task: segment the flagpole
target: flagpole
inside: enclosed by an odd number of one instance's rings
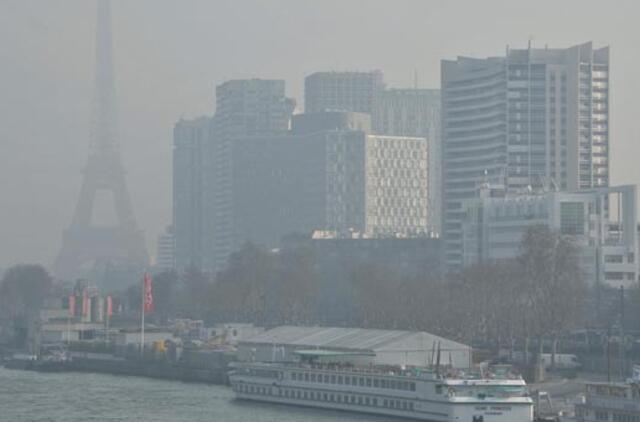
[[[146,272],[143,277],[141,301],[141,342],[140,346],[141,352],[141,357],[145,358],[144,357],[144,345],[145,323],[145,282]]]
[[[109,328],[110,318],[109,311],[107,308],[106,325],[106,339],[107,347],[109,347],[110,341],[110,337]],[[108,305],[107,306],[108,308]]]

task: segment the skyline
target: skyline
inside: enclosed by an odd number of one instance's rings
[[[548,39],[533,37],[533,47],[561,48],[592,40],[597,47],[612,46],[612,185],[640,182],[640,169],[635,169],[633,158],[640,150],[633,142],[639,131],[633,124],[633,99],[640,88],[632,71],[640,66],[640,57],[624,33],[638,7],[628,2],[613,10],[586,10],[585,2],[567,2],[555,10],[578,9],[571,34],[558,16],[544,13],[551,2],[538,3],[536,8],[515,7],[507,2],[493,1],[508,18],[491,26],[488,38],[455,34],[456,28],[446,30],[443,20],[429,13],[435,11],[452,17],[455,7],[443,2],[402,2],[410,7],[394,9],[388,4],[378,10],[363,9],[364,1],[340,6],[341,17],[330,24],[337,36],[333,38],[324,33],[339,2],[324,2],[322,8],[310,2],[281,1],[275,9],[251,0],[239,5],[232,2],[142,2],[113,1],[113,8],[120,137],[134,206],[151,252],[157,236],[171,220],[171,131],[179,118],[214,114],[214,86],[228,80],[254,77],[284,79],[287,84],[287,95],[296,98],[299,111],[304,101],[302,94],[305,76],[319,70],[383,70],[388,87],[412,87],[415,68],[419,73],[420,87],[439,88],[439,60],[464,55],[479,57],[502,55],[507,44],[520,48],[526,47],[531,27],[544,25]],[[37,261],[49,266],[59,247],[62,229],[69,223],[81,181],[80,171],[85,162],[92,100],[95,4],[84,1],[4,1],[0,6],[0,51],[5,51],[7,77],[0,77],[0,87],[6,94],[0,113],[0,180],[19,180],[23,183],[4,183],[2,189],[7,214],[0,222],[0,268],[19,262]],[[457,18],[489,22],[490,8],[470,5],[468,17]],[[229,31],[250,23],[255,30],[229,47]],[[378,30],[387,18],[404,30],[401,34]],[[366,13],[361,32],[352,30],[353,18]],[[310,38],[316,41],[317,49],[302,49]],[[242,13],[250,5],[260,12],[243,17]],[[165,31],[166,25],[176,24],[176,31]],[[152,3],[156,13],[146,15]],[[407,48],[392,48],[402,42]]]

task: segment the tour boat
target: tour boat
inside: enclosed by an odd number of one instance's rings
[[[533,401],[522,378],[504,371],[500,374],[484,371],[478,374],[448,369],[352,364],[348,358],[354,354],[319,350],[305,350],[296,352],[300,359],[295,362],[235,362],[229,377],[236,398],[240,399],[374,414],[437,422],[533,422]],[[325,362],[329,356],[330,363]]]

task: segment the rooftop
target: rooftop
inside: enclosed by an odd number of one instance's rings
[[[283,344],[310,347],[320,347],[332,349],[381,350],[392,351],[422,351],[431,350],[434,344],[440,343],[441,350],[445,351],[462,350],[468,350],[469,346],[425,332],[373,329],[325,327],[280,326],[247,339],[243,343],[266,343]]]

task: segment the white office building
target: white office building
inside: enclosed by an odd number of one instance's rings
[[[462,265],[462,222],[464,201],[478,196],[478,189],[484,180],[503,185],[510,194],[526,191],[529,187],[570,191],[609,186],[609,47],[594,49],[591,42],[565,49],[508,49],[505,56],[482,59],[460,57],[455,60],[443,60],[441,64],[443,135],[443,229],[448,267],[455,269]]]
[[[535,225],[545,225],[573,238],[579,247],[584,274],[589,284],[602,283],[610,287],[631,286],[639,279],[636,186],[630,185],[606,188],[599,188],[574,192],[550,192],[522,195],[505,195],[503,189],[482,188],[480,197],[465,201],[465,216],[462,221],[464,265],[469,265],[492,259],[512,258],[519,254],[523,236],[528,228]]]
[[[428,172],[428,210],[429,232],[440,234],[441,230],[440,218],[441,210],[441,145],[441,98],[439,89],[430,89],[408,88],[403,89],[391,88],[379,92],[374,99],[372,115],[372,129],[375,134],[382,135],[416,137],[426,138],[428,142],[429,155]]]

